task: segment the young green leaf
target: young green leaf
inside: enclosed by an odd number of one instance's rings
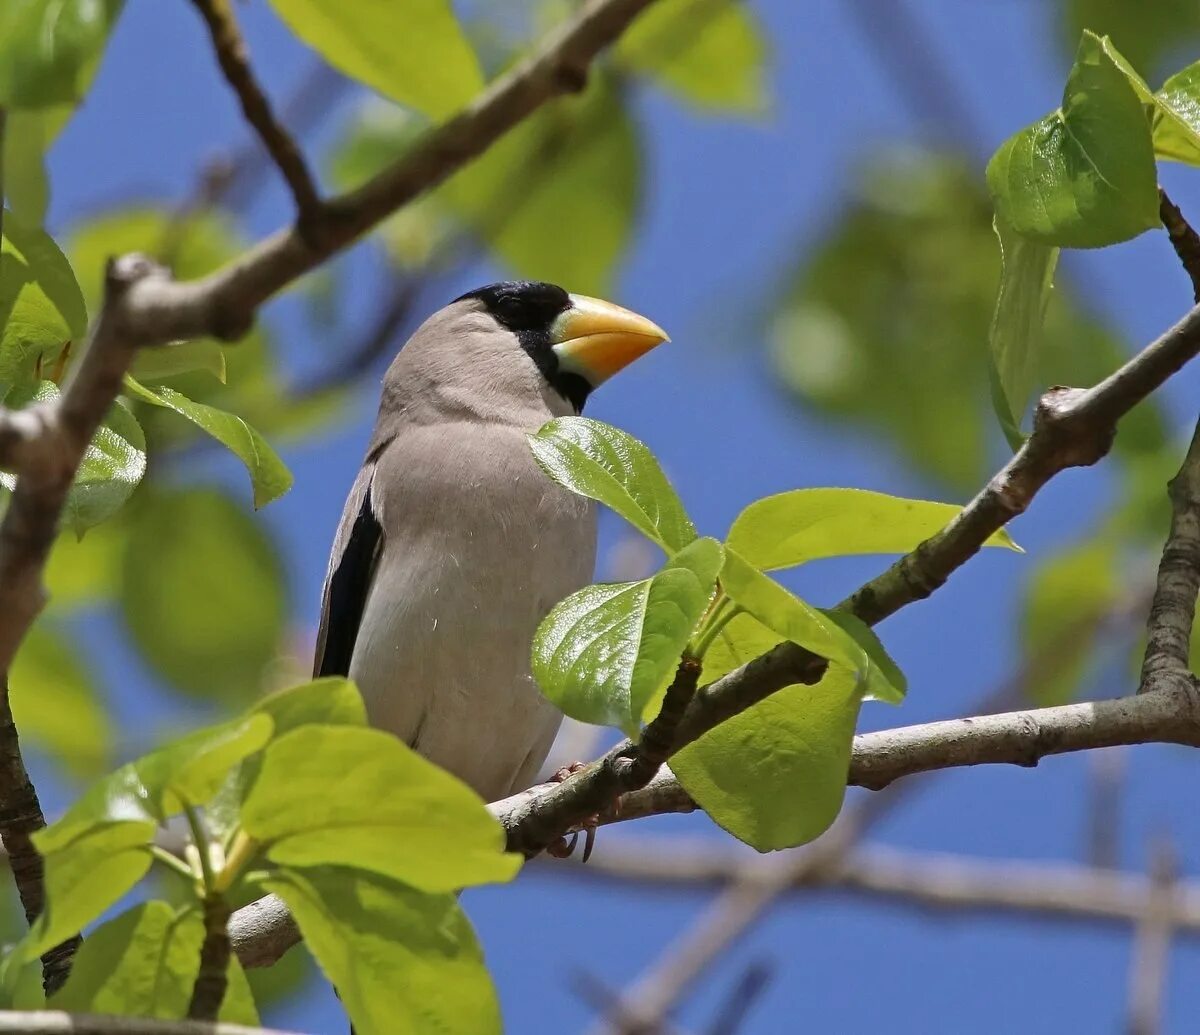
[[[113,729],[91,670],[80,644],[72,641],[58,628],[40,620],[22,642],[9,675],[11,706],[22,739],[48,753],[74,778],[94,777],[108,770],[113,748]]]
[[[129,374],[139,382],[155,382],[195,371],[205,371],[222,383],[226,381],[225,349],[216,341],[209,339],[199,339],[175,344],[139,349]]]
[[[70,1012],[174,1020],[185,1019],[198,970],[204,931],[202,919],[192,906],[182,912],[163,901],[153,900],[139,905],[92,930],[75,956],[68,980],[47,1006]],[[234,956],[229,963],[230,979],[218,1020],[257,1026],[257,1012],[241,967]]]
[[[699,109],[761,114],[769,104],[766,78],[768,46],[762,27],[750,6],[728,0],[660,0],[638,17],[614,49],[621,64],[650,78]]]
[[[275,737],[305,725],[330,725],[367,726],[365,706],[360,693],[352,681],[341,677],[325,677],[269,694],[251,708],[252,713],[265,713],[273,719]]]
[[[137,648],[157,673],[177,688],[193,696],[240,704],[256,699],[261,690],[264,672],[277,655],[288,623],[288,596],[283,563],[270,536],[242,507],[214,489],[145,493],[133,518],[125,546],[118,601],[122,616]]]
[[[117,400],[85,451],[66,501],[63,513],[64,523],[80,537],[90,528],[108,519],[124,505],[140,482],[146,470],[146,444],[144,434],[135,417],[121,401]],[[5,399],[9,406],[19,406],[56,399],[60,393],[57,385],[49,381],[42,381],[29,386],[30,391],[16,390]],[[11,491],[15,487],[16,477],[0,471],[0,484]]]
[[[844,796],[853,736],[863,692],[862,684],[853,671],[833,664],[817,686],[798,685],[785,688],[721,724],[673,756],[669,765],[685,789],[713,820],[742,841],[763,852],[805,844],[823,833],[838,815]],[[776,633],[748,614],[734,617],[713,643],[705,657],[705,680],[715,679],[759,655],[779,641]]]
[[[648,447],[632,436],[608,424],[582,417],[564,417],[550,421],[528,438],[537,463],[550,478],[572,491],[605,504],[670,554],[676,552],[697,538],[697,533],[682,504]]]
[[[638,582],[587,586],[554,607],[535,634],[532,657],[533,674],[542,692],[566,714],[580,721],[617,727],[634,737],[646,712],[671,681],[683,651],[712,600],[722,560],[722,547],[713,539],[701,537],[673,556],[655,576]]]
[[[726,544],[749,564],[763,570],[785,568],[828,557],[876,553],[907,553],[941,530],[963,509],[957,505],[896,497],[873,491],[849,488],[816,488],[795,490],[765,497],[750,504],[737,516],[730,530]],[[990,537],[985,545],[1019,549],[1003,529]]]
[[[1023,237],[1016,233],[997,215],[993,224],[1000,246],[1002,265],[1000,288],[989,336],[993,404],[1012,449],[1019,448],[1023,439],[1020,426],[1029,396],[1037,381],[1040,340],[1046,306],[1060,249]]]
[[[505,853],[504,831],[472,791],[451,775],[421,757],[392,735],[374,729],[305,725],[274,740],[264,752],[261,769],[241,808],[242,823],[247,834],[265,845],[267,857],[279,865],[293,867],[336,865],[370,870],[429,892],[451,891],[473,884],[510,880],[520,867],[520,857]]]
[[[6,0],[0,7],[0,105],[16,108],[39,108],[79,100],[86,91],[106,40],[123,6],[123,0]]]
[[[500,1010],[482,954],[469,922],[452,895],[427,895],[376,874],[333,866],[318,866],[299,871],[285,868],[264,879],[263,886],[285,901],[296,919],[306,944],[338,991],[358,1035],[492,1035],[501,1032]]]
[[[45,154],[50,144],[50,121],[44,112],[15,109],[7,113],[0,152],[0,180],[3,184],[3,196],[1,200],[23,224],[33,227],[43,226],[49,202],[49,186],[45,168]]]
[[[145,387],[128,375],[125,379],[126,388],[136,397],[152,404],[170,409],[191,421],[235,454],[247,468],[253,488],[255,508],[261,507],[285,494],[291,487],[293,478],[285,464],[261,435],[238,416],[192,400],[170,388],[160,385],[155,391]]]
[[[1196,62],[1167,79],[1160,90],[1154,96],[1155,107],[1152,119],[1152,131],[1156,153],[1161,157],[1200,166],[1200,62]]]
[[[336,68],[399,103],[416,108],[436,119],[447,116],[470,101],[481,88],[484,81],[476,57],[457,20],[449,0],[406,0],[402,3],[364,2],[348,5],[337,0],[271,0],[271,5],[292,31]],[[415,45],[405,48],[405,60],[398,60],[396,46],[398,40],[410,40]]]
[[[836,624],[860,646],[867,657],[868,667],[859,677],[864,700],[876,700],[892,704],[901,704],[907,692],[907,681],[899,667],[887,652],[882,643],[872,628],[856,616],[848,612],[835,609],[821,609],[821,613]]]
[[[213,797],[229,769],[244,757],[262,748],[272,734],[272,723],[265,715],[254,715],[195,732],[121,768],[93,785],[60,819],[32,836],[45,865],[46,907],[22,944],[22,951],[33,957],[69,937],[120,899],[150,867],[149,848],[158,825],[181,810],[184,802],[202,804]]]
[[[1065,88],[1062,108],[1004,142],[988,164],[987,179],[999,219],[1014,232],[1045,245],[1085,248],[1100,247],[1126,240],[1159,225],[1157,179],[1150,128],[1142,102],[1126,75],[1096,35],[1085,31]]]

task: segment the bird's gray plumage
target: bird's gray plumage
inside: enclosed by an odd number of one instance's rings
[[[553,389],[515,333],[501,326],[480,299],[467,297],[439,311],[417,330],[386,373],[377,425],[338,528],[325,586],[315,668],[317,674],[349,674],[363,693],[371,724],[389,731],[472,786],[485,800],[495,800],[531,783],[549,749],[562,716],[539,694],[530,674],[530,645],[538,623],[556,602],[590,581],[595,555],[595,514],[591,504],[554,484],[536,467],[525,436],[553,417],[574,412],[572,405]]]

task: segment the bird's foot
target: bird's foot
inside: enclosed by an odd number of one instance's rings
[[[573,831],[570,835],[565,835],[546,849],[546,853],[555,858],[564,859],[571,857],[577,844],[580,832],[585,834],[584,848],[581,862],[586,863],[589,859],[593,849],[600,817],[595,813],[580,824],[580,830]],[[587,768],[587,763],[575,762],[559,768],[550,778],[550,782],[561,783]]]

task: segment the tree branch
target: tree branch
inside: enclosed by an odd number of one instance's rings
[[[1159,189],[1160,209],[1160,219],[1168,232],[1170,240],[1185,270],[1191,279],[1195,301],[1200,304],[1200,237],[1187,221],[1180,210],[1171,200],[1161,185]]]
[[[265,93],[258,83],[249,64],[247,47],[241,34],[229,0],[192,0],[208,28],[221,70],[238,98],[244,115],[257,134],[291,190],[298,214],[298,227],[306,227],[320,215],[321,202],[317,188],[298,145],[275,115]]]
[[[1148,894],[1143,915],[1138,924],[1130,972],[1129,1018],[1127,1030],[1132,1035],[1155,1035],[1159,1031],[1176,913],[1176,863],[1173,851],[1167,844],[1162,844],[1153,852]]]
[[[228,930],[230,909],[221,893],[210,890],[204,898],[203,913],[205,934],[201,948],[199,968],[188,1010],[188,1017],[196,1020],[216,1021],[226,994],[228,969],[231,953],[231,942]],[[207,846],[201,843],[200,851],[208,851]]]
[[[275,1029],[255,1028],[236,1024],[193,1021],[175,1021],[102,1015],[77,1014],[60,1011],[0,1011],[0,1033],[12,1033],[16,1035],[295,1035]]]

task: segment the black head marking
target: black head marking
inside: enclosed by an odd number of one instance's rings
[[[553,388],[581,413],[592,387],[582,376],[561,369],[558,357],[552,347],[551,328],[557,318],[572,307],[570,296],[563,288],[550,283],[533,281],[508,281],[491,284],[466,293],[455,300],[478,299],[501,326],[515,333],[521,345]]]

